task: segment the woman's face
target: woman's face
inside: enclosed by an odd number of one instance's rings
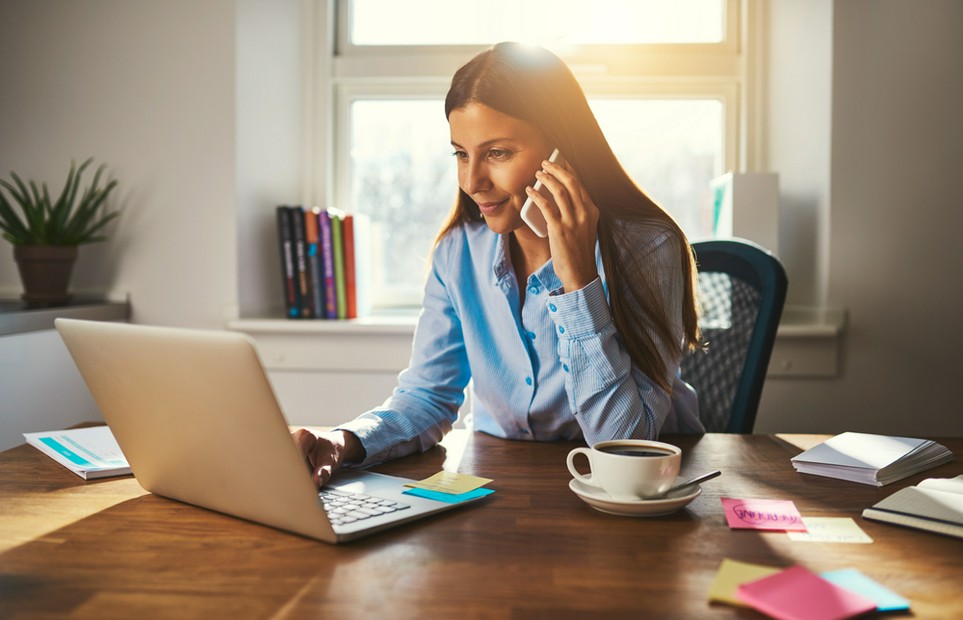
[[[472,103],[454,110],[449,114],[450,133],[458,168],[459,187],[476,202],[488,226],[495,232],[503,235],[525,225],[519,214],[526,199],[525,187],[535,183],[535,173],[552,151],[552,147],[535,127],[528,123],[478,103]]]

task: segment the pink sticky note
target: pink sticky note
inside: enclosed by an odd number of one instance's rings
[[[781,572],[739,586],[736,592],[738,598],[759,611],[779,620],[825,620],[850,618],[876,609],[875,601],[840,587],[812,573],[801,566],[795,566]]]
[[[807,531],[801,516],[792,501],[786,500],[736,499],[723,497],[721,499],[729,527],[733,529],[752,529],[790,531]]]

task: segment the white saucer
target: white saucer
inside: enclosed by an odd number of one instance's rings
[[[653,500],[618,500],[613,498],[602,489],[586,484],[579,480],[573,478],[568,485],[572,491],[593,508],[601,512],[620,516],[653,517],[669,515],[684,507],[700,495],[702,491],[698,484],[693,488],[681,489],[662,498]],[[677,483],[682,482],[680,478]]]

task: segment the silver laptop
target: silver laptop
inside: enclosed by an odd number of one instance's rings
[[[345,542],[460,505],[401,493],[412,480],[345,468],[319,493],[293,440],[251,339],[242,334],[63,319],[54,322],[138,481],[148,492],[329,543]]]

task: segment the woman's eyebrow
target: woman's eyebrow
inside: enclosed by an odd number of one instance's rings
[[[504,137],[497,137],[485,141],[478,145],[478,148],[485,148],[493,144],[506,142],[509,143],[513,143],[516,141],[514,138]],[[464,148],[461,145],[454,141],[451,141],[452,146],[458,148]]]

